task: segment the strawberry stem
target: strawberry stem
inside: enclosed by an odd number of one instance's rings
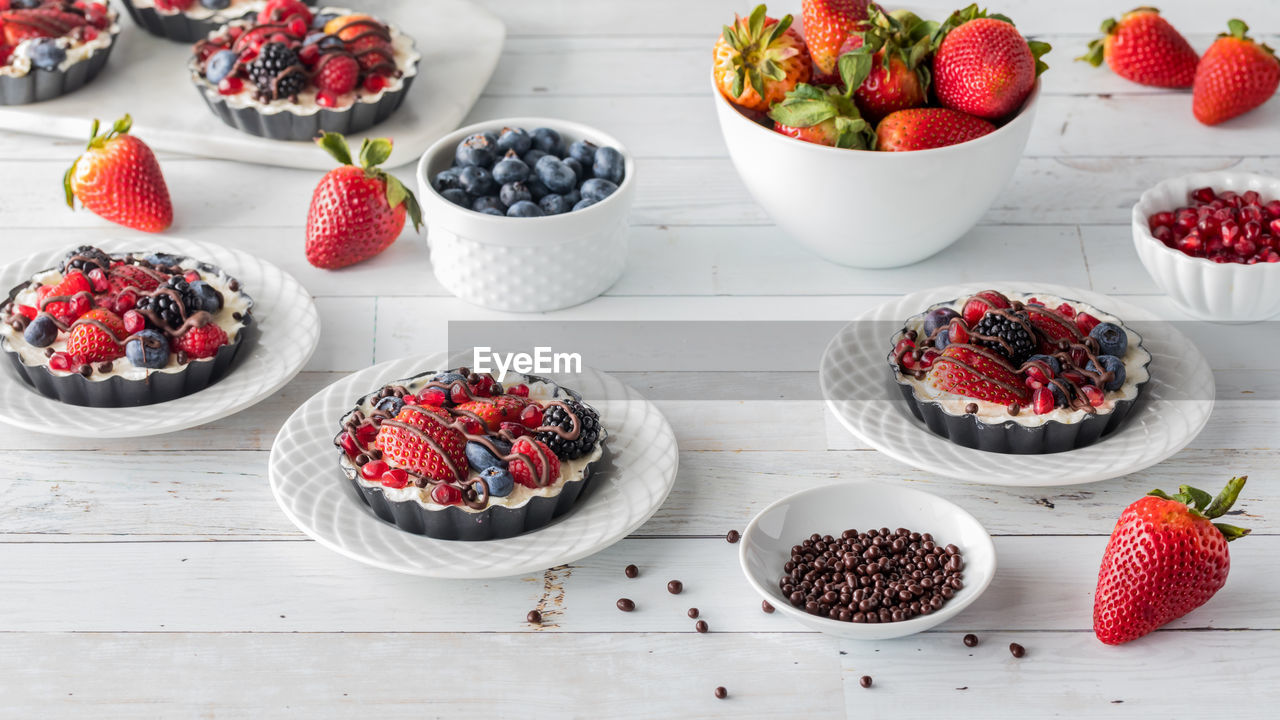
[[[1237,499],[1247,480],[1247,476],[1239,476],[1231,479],[1217,496],[1211,496],[1205,491],[1185,485],[1179,486],[1179,495],[1171,496],[1159,489],[1152,490],[1148,495],[1181,502],[1186,505],[1193,514],[1212,519],[1220,517],[1228,512]],[[1229,542],[1249,534],[1251,530],[1222,523],[1213,523]]]
[[[131,115],[127,114],[114,123],[111,129],[103,135],[98,135],[101,128],[101,121],[96,118],[92,122],[90,139],[86,147],[88,151],[102,148],[111,140],[120,135],[128,134],[132,126],[132,120]],[[63,176],[63,186],[68,207],[75,210],[73,180],[80,157],[76,158]]]

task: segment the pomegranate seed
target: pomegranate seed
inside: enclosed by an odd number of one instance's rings
[[[928,348],[922,354],[918,362],[920,369],[927,369],[931,368],[933,364],[941,355],[939,351],[933,348]]]
[[[105,273],[99,268],[94,268],[87,274],[92,288],[95,293],[102,293],[110,290],[110,283]]]
[[[228,76],[221,81],[218,86],[219,93],[223,95],[235,95],[240,93],[243,89],[243,81],[239,78],[232,76]]]
[[[69,305],[69,309],[72,316],[77,318],[89,311],[92,307],[92,303],[90,297],[84,294],[77,294],[71,298]]]
[[[1027,384],[1036,383],[1041,386],[1051,378],[1051,370],[1039,362],[1028,367],[1026,371],[1027,379]]]
[[[300,61],[309,66],[314,66],[319,59],[321,52],[318,44],[312,44],[304,47],[297,53]]]
[[[1246,222],[1251,221],[1256,221],[1260,222],[1264,220],[1265,216],[1265,212],[1260,206],[1254,205],[1249,205],[1242,209],[1239,215],[1241,220]]]
[[[1076,316],[1075,320],[1077,327],[1081,333],[1087,336],[1101,321],[1086,312],[1081,312]]]
[[[308,28],[306,23],[299,18],[294,18],[288,25],[288,29],[291,34],[298,38],[302,38],[306,35]]]
[[[1091,381],[1079,372],[1069,370],[1062,373],[1062,378],[1069,381],[1074,384],[1078,385],[1082,385]]]
[[[431,492],[431,497],[434,502],[441,505],[452,505],[460,503],[462,498],[460,490],[448,484],[439,484]]]
[[[1168,246],[1172,246],[1174,242],[1174,231],[1168,226],[1159,226],[1154,229],[1152,235],[1157,239]]]
[[[1053,391],[1046,387],[1039,387],[1034,391],[1032,403],[1034,412],[1038,414],[1045,414],[1052,411],[1056,406],[1056,402]]]
[[[133,310],[136,306],[137,300],[137,295],[134,291],[126,289],[117,296],[113,304],[113,311],[120,315]]]
[[[951,343],[965,344],[969,342],[970,338],[967,327],[958,317],[951,321],[948,331],[949,338]]]
[[[485,434],[485,428],[480,422],[473,418],[465,417],[460,419],[463,432],[469,435],[481,435]]]
[[[339,103],[338,97],[327,91],[320,91],[316,97],[316,103],[323,107],[334,107]]]
[[[22,315],[33,321],[38,314],[38,310],[33,306],[18,304],[16,307],[17,312]]]
[[[1199,255],[1203,250],[1203,244],[1198,235],[1190,234],[1183,238],[1178,243],[1178,249],[1189,255]]]
[[[405,405],[418,405],[418,398],[413,395],[405,395],[402,399]]]
[[[367,462],[361,469],[361,474],[365,479],[374,480],[383,476],[389,468],[385,462],[378,460]]]
[[[1257,250],[1257,246],[1254,242],[1243,238],[1238,240],[1234,246],[1234,251],[1243,258],[1251,257]]]
[[[903,355],[904,357],[909,356],[911,350],[916,348],[914,341],[909,338],[904,337],[895,345],[894,354],[896,356]]]
[[[539,406],[531,404],[525,407],[521,412],[519,417],[520,421],[525,427],[532,428],[538,427],[542,424],[543,416],[543,411]]]
[[[420,404],[438,407],[443,406],[448,398],[445,393],[441,388],[435,387],[431,387],[423,390],[418,396],[418,400]]]
[[[1163,226],[1171,226],[1174,222],[1174,213],[1167,211],[1154,213],[1149,219],[1149,224],[1152,229]]]
[[[1250,190],[1240,195],[1243,202],[1249,205],[1256,205],[1260,200],[1260,196],[1258,192]]]
[[[523,424],[515,422],[501,422],[498,429],[507,431],[512,437],[520,437],[531,434],[528,429]]]
[[[1211,216],[1202,218],[1197,224],[1196,228],[1202,236],[1212,237],[1220,233],[1221,223]]]
[[[1056,310],[1058,313],[1070,318],[1074,317],[1076,313],[1075,309],[1067,303],[1062,303]]]
[[[1250,240],[1257,240],[1262,234],[1262,230],[1263,228],[1260,222],[1251,220],[1245,223],[1243,227],[1243,238]]]
[[[1085,367],[1089,359],[1087,351],[1079,347],[1075,347],[1070,352],[1072,363],[1078,367]]]
[[[1192,191],[1191,195],[1191,199],[1198,202],[1205,203],[1211,202],[1215,197],[1213,189],[1209,187],[1202,187]]]
[[[1239,224],[1234,220],[1228,220],[1222,222],[1220,226],[1220,235],[1224,243],[1232,244],[1239,234],[1241,230]]]
[[[1274,235],[1280,236],[1280,218],[1276,218],[1270,222],[1269,226],[1271,231]]]
[[[485,387],[482,383],[477,382],[476,384],[470,386],[470,389],[473,396],[484,398],[489,398],[492,394],[490,389]]]
[[[466,384],[459,381],[450,386],[450,399],[456,404],[460,404],[471,401]]]
[[[370,424],[358,426],[356,432],[356,436],[359,443],[363,446],[367,446],[374,441],[378,433],[378,428]]]
[[[1081,391],[1092,407],[1099,407],[1104,403],[1105,399],[1103,391],[1094,385],[1082,385]]]
[[[349,433],[344,433],[340,442],[343,449],[349,457],[354,458],[355,456],[360,454],[360,449],[357,444],[356,439]]]
[[[64,352],[55,352],[49,359],[49,368],[56,371],[70,371],[72,366],[72,359],[70,355]]]
[[[1264,207],[1268,216],[1273,219],[1280,219],[1280,198],[1267,203]]]
[[[364,89],[370,93],[377,93],[382,91],[387,85],[386,79],[379,75],[374,74],[367,77],[364,82]]]
[[[529,387],[524,384],[518,384],[507,389],[507,394],[528,398],[529,394]]]
[[[384,486],[397,489],[405,487],[409,481],[408,473],[404,470],[400,468],[392,468],[385,471],[381,477],[381,481]]]

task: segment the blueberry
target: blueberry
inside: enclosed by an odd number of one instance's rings
[[[223,294],[203,280],[198,280],[188,284],[197,302],[197,309],[214,314],[222,310],[224,303]]]
[[[464,207],[470,207],[471,203],[470,196],[463,190],[459,188],[452,188],[441,191],[441,194],[445,199],[457,205]]]
[[[496,157],[494,141],[484,134],[475,134],[464,139],[458,146],[455,153],[455,161],[458,166],[466,167],[475,166],[485,168],[492,166]]]
[[[525,183],[535,201],[540,201],[542,198],[551,193],[550,189],[534,174]]]
[[[491,467],[506,468],[508,463],[500,459],[481,443],[475,442],[467,442],[464,449],[466,458],[470,466],[478,472]]]
[[[453,166],[437,174],[432,184],[435,189],[439,192],[450,189],[456,188],[461,189],[460,179],[461,169]]]
[[[540,217],[545,215],[542,209],[536,204],[528,200],[523,200],[514,204],[507,209],[507,217]]]
[[[312,32],[304,38],[303,46],[315,44],[327,37],[329,37],[325,32]]]
[[[1061,388],[1055,383],[1050,383],[1048,386],[1053,393],[1055,400],[1055,406],[1060,407],[1065,407],[1067,404],[1067,397]]]
[[[1059,360],[1052,356],[1041,354],[1037,354],[1029,357],[1027,362],[1035,361],[1039,361],[1049,366],[1055,378],[1061,373],[1061,364]]]
[[[504,128],[499,135],[496,145],[500,152],[515,151],[518,155],[522,155],[530,150],[533,144],[533,140],[525,130],[521,128]]]
[[[11,3],[11,7],[15,9],[32,9],[37,7],[41,4],[41,0],[15,0]]]
[[[181,262],[181,258],[175,255],[167,253],[154,253],[147,256],[143,259],[155,266],[163,266],[165,267],[177,265]]]
[[[948,325],[953,318],[959,317],[958,313],[950,308],[942,307],[930,311],[924,318],[923,328],[925,336],[931,336],[937,329]]]
[[[435,382],[447,384],[451,384],[458,381],[465,381],[466,377],[460,373],[452,372],[439,373],[431,379]]]
[[[498,196],[492,195],[488,195],[475,199],[471,206],[472,209],[477,212],[485,212],[489,210],[495,210],[500,214],[505,215],[507,204],[502,201]]]
[[[598,147],[589,141],[581,140],[572,143],[569,147],[569,155],[575,159],[585,167],[592,167]]]
[[[375,406],[378,410],[386,411],[392,418],[396,417],[403,408],[405,404],[402,398],[393,396],[389,396],[379,400]]]
[[[625,174],[625,161],[621,153],[613,147],[602,147],[597,150],[591,167],[593,176],[609,180],[617,184],[621,183]]]
[[[539,159],[549,154],[535,148],[522,155],[521,159],[528,167],[533,168],[535,167]]]
[[[506,213],[503,211],[493,207],[487,207],[479,211],[484,214],[501,217],[506,217]]]
[[[564,194],[565,199],[571,208],[579,202],[580,202],[582,198],[580,193],[576,188]]]
[[[944,328],[934,337],[934,345],[936,349],[941,350],[946,348],[950,344],[949,329]]]
[[[460,187],[472,196],[483,196],[491,193],[496,188],[490,171],[480,166],[467,166],[461,172],[459,178]]]
[[[201,5],[206,8],[216,10],[222,10],[227,8],[230,6],[231,0],[200,0]]]
[[[48,71],[56,70],[61,63],[67,59],[66,50],[58,45],[53,39],[45,38],[39,40],[29,48],[28,53],[32,63],[37,68]]]
[[[150,329],[144,329],[139,332],[126,343],[126,356],[133,365],[152,369],[164,368],[168,364],[169,356],[169,341],[160,332]]]
[[[499,137],[497,132],[489,131],[482,134],[488,141],[491,146],[496,148],[496,145]]]
[[[1108,391],[1113,391],[1117,390],[1124,385],[1126,378],[1126,370],[1123,362],[1119,357],[1105,353],[1097,358],[1102,365],[1104,370],[1112,374],[1112,379],[1104,385],[1104,389]],[[1100,372],[1092,360],[1087,363],[1086,370],[1092,372]]]
[[[313,19],[312,26],[314,28],[323,28],[330,21],[337,18],[338,14],[328,13],[321,13],[315,15]]]
[[[1090,333],[1090,337],[1097,340],[1101,354],[1123,357],[1127,350],[1128,341],[1126,332],[1118,326],[1112,323],[1099,323]]]
[[[548,154],[560,154],[562,151],[562,140],[560,134],[551,128],[542,127],[536,128],[533,132],[533,144],[536,149]]]
[[[573,206],[572,211],[577,211],[582,210],[591,206],[598,203],[598,201],[589,199],[587,198],[583,198]]]
[[[500,160],[494,167],[492,173],[495,182],[504,185],[515,182],[524,182],[530,175],[530,167],[516,157]]]
[[[582,181],[585,181],[588,177],[581,163],[572,157],[568,157],[563,160],[564,164],[573,171],[576,179],[576,184],[580,185]]]
[[[493,497],[505,497],[511,493],[514,487],[514,481],[508,470],[497,467],[490,467],[480,472],[479,476],[488,489],[489,495]]]
[[[572,209],[572,205],[566,200],[565,196],[558,194],[548,194],[539,200],[539,205],[546,215],[553,215],[562,214],[568,212]]]
[[[206,78],[210,83],[217,84],[230,74],[235,64],[238,57],[236,53],[230,50],[221,50],[210,57],[207,63],[205,73]]]
[[[563,193],[573,189],[576,185],[576,177],[572,169],[559,159],[551,156],[544,156],[538,160],[535,170],[536,175],[547,187],[551,192]]]
[[[596,202],[602,201],[617,190],[618,186],[611,181],[599,178],[592,178],[583,183],[580,189],[583,198],[592,200]]]
[[[504,204],[509,207],[519,202],[532,200],[532,195],[524,182],[512,182],[502,186],[499,197]]]
[[[23,337],[26,342],[35,347],[47,347],[55,341],[59,332],[56,324],[51,316],[41,314],[29,323],[23,333]]]

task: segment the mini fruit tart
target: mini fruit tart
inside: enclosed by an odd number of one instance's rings
[[[427,373],[392,383],[360,399],[356,407],[342,418],[341,431],[335,439],[343,472],[377,516],[409,532],[450,540],[486,540],[512,537],[541,528],[572,508],[587,487],[593,465],[603,457],[606,434],[597,412],[576,393],[540,377],[517,375],[518,383],[505,388],[490,375],[475,375],[465,367],[447,371]]]
[[[8,298],[0,307],[0,344],[23,379],[44,395],[70,404],[97,407],[139,406],[167,401],[202,390],[225,376],[244,344],[252,319],[253,300],[241,290],[239,282],[218,268],[193,259],[161,253],[127,253],[110,255],[87,244],[69,252],[58,267],[45,270],[10,291]]]
[[[121,0],[126,9],[137,24],[154,35],[178,42],[191,43],[201,39],[230,20],[244,14],[252,4],[262,5],[258,0]],[[317,0],[288,0],[289,4],[296,1],[309,6],[314,6]],[[267,4],[277,6],[283,4],[278,0]]]
[[[350,135],[367,129],[390,117],[402,102],[415,78],[420,57],[411,38],[381,20],[350,10],[326,7],[313,12],[296,0],[273,0],[248,6],[255,9],[213,32],[196,44],[189,66],[193,82],[212,110],[229,125],[257,136],[280,140],[311,141],[325,131]]]
[[[1050,296],[1007,295],[985,290],[973,296],[937,305],[909,319],[893,339],[888,361],[913,414],[926,423],[931,431],[965,447],[1001,453],[1038,454],[1066,451],[1094,443],[1120,426],[1149,378],[1150,355],[1142,346],[1142,338],[1118,319],[1084,303]]]
[[[49,100],[79,89],[98,75],[106,64],[120,30],[116,14],[101,0],[0,0],[0,105],[17,105]]]

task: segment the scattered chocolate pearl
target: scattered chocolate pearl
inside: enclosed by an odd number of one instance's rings
[[[416,487],[423,488],[427,487],[431,483],[427,478],[419,477],[414,479],[414,483]]]
[[[705,634],[709,631],[709,627],[705,620],[698,620],[695,625],[696,632]]]
[[[1026,651],[1024,647],[1017,643],[1010,643],[1009,649],[1014,658],[1021,658],[1025,655]]]
[[[109,361],[98,364],[98,372],[105,373],[110,373],[113,368],[113,363]]]
[[[240,285],[239,281],[233,278],[229,282],[227,288],[233,292],[240,290]]]
[[[368,453],[371,459],[375,460],[382,459],[383,455],[382,451],[378,449],[374,449]]]
[[[629,564],[624,569],[624,573],[627,578],[633,579],[638,576],[638,568],[633,564]]]
[[[234,320],[238,321],[242,319],[242,314],[239,312],[234,312],[232,315],[233,320]]]
[[[50,348],[45,348],[44,353],[46,357],[50,357],[55,353],[54,349],[50,347]]]
[[[687,614],[689,618],[694,619],[698,618],[699,614],[699,609],[695,607],[688,608]]]
[[[680,594],[683,589],[683,585],[681,581],[677,580],[672,580],[667,583],[667,589],[670,594]]]
[[[83,364],[78,369],[78,373],[84,377],[88,377],[92,375],[93,369],[87,364]]]
[[[189,360],[188,354],[184,351],[180,350],[177,353],[176,358],[179,364],[188,364]]]
[[[723,699],[727,698],[728,693],[726,688],[722,686],[715,687],[714,696],[719,699]]]
[[[862,688],[870,688],[873,683],[872,677],[868,675],[865,675],[860,678],[859,683]]]
[[[731,544],[735,544],[739,541],[741,536],[739,532],[736,529],[728,531],[726,535],[726,541]]]
[[[530,611],[527,615],[526,619],[528,623],[535,624],[541,624],[542,620],[541,612],[535,609]]]
[[[967,647],[971,648],[977,646],[979,642],[978,638],[975,634],[969,633],[971,634],[966,634],[963,638],[963,644]]]
[[[354,459],[354,463],[358,466],[362,466],[369,463],[371,458],[366,454],[362,453],[357,455]]]
[[[775,612],[775,608],[766,600],[762,600],[761,606],[763,611],[768,614],[771,614]]]
[[[967,414],[974,414],[978,412],[978,407],[976,403],[971,402],[966,405],[964,409]]]
[[[1008,410],[1010,414],[1015,416],[1020,414],[1021,406],[1016,402],[1009,405]]]
[[[616,605],[618,609],[624,612],[632,612],[635,608],[635,603],[630,599],[626,598],[617,599]]]

